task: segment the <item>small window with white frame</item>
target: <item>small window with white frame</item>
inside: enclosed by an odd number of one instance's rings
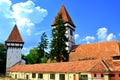
[[[15,79],[17,79],[17,74],[15,74]]]
[[[29,79],[29,75],[26,75],[26,79],[28,80]]]
[[[43,79],[43,74],[42,73],[38,73],[38,78]]]
[[[56,80],[55,79],[55,74],[51,73],[53,74],[50,74],[50,79]]]
[[[65,80],[65,74],[60,74],[59,76],[59,80]]]
[[[36,73],[32,73],[32,78],[36,78]]]

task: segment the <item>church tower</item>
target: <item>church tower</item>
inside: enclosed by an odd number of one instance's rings
[[[21,51],[24,43],[22,39],[16,24],[15,24],[13,29],[11,33],[5,43],[7,48],[7,58],[6,62],[7,60],[6,65],[6,69],[10,68],[11,67],[16,64],[16,63],[21,61]]]
[[[57,17],[60,13],[61,14],[64,22],[64,26],[66,27],[66,34],[65,34],[68,38],[68,42],[66,43],[68,47],[67,48],[69,52],[74,44],[75,46],[75,41],[74,36],[75,26],[73,22],[66,9],[64,5],[62,5],[57,15]],[[56,24],[56,20],[55,18],[52,24],[52,27],[56,27],[57,25]]]

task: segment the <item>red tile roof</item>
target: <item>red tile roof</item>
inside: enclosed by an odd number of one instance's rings
[[[64,5],[62,5],[60,9],[60,10],[57,15],[58,17],[58,14],[62,14],[62,17],[65,23],[70,23],[74,28],[75,26],[73,22],[66,9]],[[52,26],[56,25],[56,19],[55,19],[52,24]]]
[[[97,64],[100,60],[90,60],[86,61],[82,61],[72,62],[68,62],[54,63],[40,64],[26,65],[20,65],[18,64],[12,67],[7,71],[12,72],[45,72],[43,73],[48,72],[86,72],[90,71],[93,66]]]
[[[120,55],[120,51],[119,48],[120,50],[119,43],[118,41],[110,41],[108,42],[103,42],[88,44],[82,44],[73,49],[70,53],[69,57],[69,61],[77,61],[89,59],[102,59],[100,58],[104,59],[108,59],[112,58],[112,56],[116,55]]]
[[[109,66],[110,71],[120,71],[120,60],[104,60],[107,66]]]
[[[22,42],[23,44],[23,41],[18,29],[16,24],[15,24],[13,29],[6,42]]]
[[[99,59],[95,60],[85,60],[83,61],[69,62],[53,63],[41,64],[25,65],[16,64],[16,65],[8,69],[8,72],[33,72],[46,73],[50,73],[55,72],[53,73],[62,72],[109,72],[120,71],[120,61],[114,61],[110,59],[108,60],[104,60]]]
[[[92,72],[103,72],[110,71],[108,67],[104,61],[104,59],[103,61],[102,59],[89,70]]]

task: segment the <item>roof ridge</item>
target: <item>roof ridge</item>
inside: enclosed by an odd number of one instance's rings
[[[98,62],[92,66],[89,70],[89,71],[93,69],[92,68],[96,66],[99,62]]]
[[[103,59],[100,60],[100,61],[107,71],[111,71],[109,68],[109,67]]]
[[[98,44],[105,43],[109,43],[114,42],[119,43],[119,41],[117,40],[112,40],[114,41],[109,41],[97,42],[85,44],[80,44],[77,46],[82,45],[87,45]]]

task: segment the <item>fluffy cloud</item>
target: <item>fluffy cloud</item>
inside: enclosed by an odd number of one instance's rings
[[[93,36],[87,36],[81,41],[87,41],[85,42],[90,43],[94,41],[95,39],[95,37]]]
[[[107,36],[106,40],[107,38],[107,41],[110,41],[116,38],[116,36],[112,33],[111,33]]]
[[[97,33],[97,38],[93,36],[87,36],[83,39],[80,40],[80,42],[84,42],[83,41],[87,43],[90,43],[96,41],[94,40],[103,41],[108,41],[115,40],[116,39],[116,35],[112,34],[114,33],[109,33],[108,35],[108,29],[104,27],[102,28],[100,28],[98,29],[96,35]],[[120,36],[120,34],[117,35]]]
[[[29,1],[17,3],[12,6],[13,12],[13,18],[15,18],[17,25],[20,26],[20,29],[26,29],[26,33],[27,31],[28,35],[31,35],[31,27],[33,27],[36,23],[40,23],[44,18],[45,17],[46,17],[48,13],[46,9],[40,8],[40,6],[35,6],[35,5],[31,0],[27,0]]]
[[[75,36],[74,34],[75,40],[79,38],[79,34],[75,34]]]
[[[19,29],[23,39],[25,42],[24,46],[26,47],[23,49],[23,53],[28,53],[29,49],[37,44],[38,38],[39,38],[38,36],[33,34],[34,32],[35,34],[36,30],[35,24],[37,24],[41,22],[48,14],[47,10],[40,7],[41,6],[36,6],[34,2],[31,1],[33,0],[26,0],[25,2],[21,2],[13,4],[12,1],[13,0],[0,0],[0,22],[1,20],[0,25],[0,42],[4,42],[8,37],[10,32],[12,29],[14,24],[16,23]],[[35,38],[34,39],[34,40],[31,39]],[[4,37],[3,35],[4,33]]]
[[[7,32],[8,34],[10,29],[11,29],[12,21],[14,21],[14,19],[12,17],[12,10],[11,12],[10,8],[12,4],[13,3],[9,0],[0,0],[0,31],[1,35],[0,38],[4,40],[1,42],[4,42],[6,38],[6,36],[7,36],[9,35],[5,33]],[[3,35],[4,33],[4,37]]]
[[[98,40],[101,41],[110,41],[115,39],[116,37],[113,33],[109,33],[108,35],[108,31],[107,28],[103,27],[104,28],[99,28],[97,31]]]
[[[27,2],[22,2],[14,4],[11,4],[13,3],[9,0],[0,0],[0,9],[1,7],[0,12],[0,21],[4,21],[4,24],[6,20],[6,24],[8,24],[9,21],[9,27],[11,23],[11,25],[12,25],[16,23],[21,31],[25,32],[29,35],[31,35],[32,30],[31,32],[31,30],[35,24],[40,23],[48,14],[47,10],[40,7],[41,6],[36,6],[35,3],[34,3],[30,0],[25,1]],[[6,26],[5,24],[2,25],[0,25],[1,26],[5,25]]]
[[[97,31],[97,35],[99,40],[102,41],[106,40],[107,34],[107,28],[99,28]]]
[[[12,4],[13,3],[9,0],[0,0],[0,15],[5,17],[8,18],[12,17],[12,11],[10,11],[10,7]]]

